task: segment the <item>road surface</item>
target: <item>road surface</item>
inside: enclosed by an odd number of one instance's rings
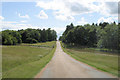
[[[37,78],[114,78],[114,76],[112,76],[112,75],[105,72],[100,71],[88,65],[74,59],[64,52],[63,51],[62,49],[59,41],[57,41],[57,47],[54,55],[52,59],[41,72],[37,74],[38,75],[34,77]]]

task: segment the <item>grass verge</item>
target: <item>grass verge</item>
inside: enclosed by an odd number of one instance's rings
[[[64,47],[64,43],[61,42],[62,47],[63,51],[70,55],[72,57],[79,61],[83,62],[91,66],[96,68],[97,69],[110,73],[116,76],[118,76],[118,55],[112,55],[108,53],[104,52],[106,53],[102,52],[88,49],[82,50],[84,49],[73,48],[75,47],[71,48],[73,47],[69,48],[64,48],[63,45]]]
[[[51,59],[55,51],[56,47],[56,43],[54,40],[53,42],[42,43],[34,44],[31,45],[37,45],[36,47],[34,46],[34,47],[30,45],[31,46],[25,46],[21,45],[17,46],[3,46],[2,51],[3,51],[2,54],[3,61],[2,64],[3,62],[2,67],[3,73],[2,77],[5,78],[34,78],[34,75],[35,77],[37,73],[41,71],[41,70]],[[38,47],[38,45],[40,45],[46,46],[46,45],[50,47]]]

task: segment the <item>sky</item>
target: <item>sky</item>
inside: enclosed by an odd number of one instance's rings
[[[2,10],[1,9],[2,14],[0,14],[0,23],[1,30],[7,30],[5,29],[15,30],[31,28],[40,29],[46,28],[44,29],[50,28],[56,30],[58,37],[63,33],[66,28],[66,25],[68,25],[71,23],[73,23],[76,27],[76,25],[80,25],[96,23],[104,22],[108,22],[110,23],[114,21],[117,23],[118,21],[118,4],[117,0],[107,1],[103,0],[99,1],[95,0],[36,0],[32,1],[23,2],[11,1],[6,1],[0,2],[0,3]]]

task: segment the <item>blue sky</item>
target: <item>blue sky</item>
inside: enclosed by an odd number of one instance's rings
[[[2,15],[0,15],[0,19],[2,22],[2,30],[9,29],[17,30],[19,29],[34,28],[38,28],[42,29],[45,28],[45,29],[50,28],[56,30],[59,37],[65,29],[67,27],[65,26],[71,23],[71,22],[75,25],[83,25],[88,23],[90,24],[94,23],[107,22],[112,23],[110,22],[116,21],[117,23],[118,13],[118,5],[116,1],[114,2],[97,2],[93,0],[94,1],[88,1],[80,0],[82,1],[76,0],[50,0],[44,1],[46,0],[39,0],[41,1],[29,2],[2,2]]]

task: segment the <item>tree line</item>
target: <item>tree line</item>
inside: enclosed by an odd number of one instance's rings
[[[52,30],[49,28],[45,30],[46,29],[40,30],[42,29],[33,29],[29,28],[24,30],[22,29],[17,31],[13,30],[5,30],[0,32],[0,33],[2,37],[2,45],[14,45],[24,43],[36,43],[41,42],[52,41],[56,40],[57,36],[56,31],[54,30]]]
[[[88,24],[82,25],[84,26],[80,25],[74,26],[71,22],[71,24],[66,26],[66,30],[63,32],[62,36],[60,36],[59,40],[61,40],[63,42],[72,46],[73,45],[77,46],[78,45],[80,46],[91,47],[106,48],[112,50],[120,50],[120,24],[116,24],[114,21],[113,23],[103,22],[104,23],[95,24],[93,23],[92,25]]]

